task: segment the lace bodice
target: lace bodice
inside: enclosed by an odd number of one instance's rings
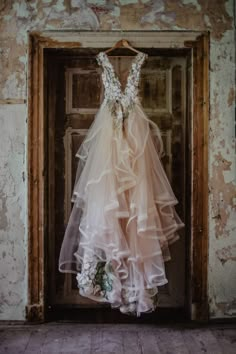
[[[102,79],[104,87],[104,104],[108,104],[114,119],[114,123],[115,127],[121,127],[124,121],[128,116],[138,96],[138,89],[141,67],[148,55],[144,53],[138,53],[135,57],[131,65],[127,79],[127,82],[124,91],[122,90],[120,81],[116,75],[113,67],[106,53],[101,51],[96,57],[99,65],[101,65],[103,69],[102,75]]]

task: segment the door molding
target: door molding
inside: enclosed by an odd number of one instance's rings
[[[110,32],[64,31],[29,32],[28,77],[28,169],[27,173],[28,179],[28,302],[26,308],[26,317],[28,321],[45,321],[45,292],[46,288],[45,279],[45,238],[48,226],[47,213],[47,172],[45,119],[44,84],[44,52],[46,48],[68,49],[85,47],[104,48],[109,47],[122,37],[119,31]],[[190,165],[192,169],[189,177],[191,181],[190,191],[192,196],[191,201],[191,216],[189,222],[191,226],[190,257],[188,265],[190,269],[189,294],[189,302],[188,306],[190,319],[201,321],[207,321],[209,316],[207,286],[208,258],[208,131],[209,109],[209,90],[208,86],[209,64],[209,33],[177,31],[170,32],[144,31],[131,32],[121,32],[135,47],[189,50],[192,60],[192,105],[188,108],[192,118],[189,127],[190,138],[188,143]]]

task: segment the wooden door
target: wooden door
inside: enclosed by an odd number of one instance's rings
[[[103,89],[101,79],[101,69],[97,64],[93,54],[87,54],[83,52],[83,55],[52,54],[49,61],[47,73],[49,134],[49,146],[48,150],[49,162],[49,233],[47,262],[48,266],[48,305],[59,305],[99,307],[110,306],[100,304],[79,295],[75,275],[58,273],[58,257],[66,225],[68,221],[72,205],[70,200],[76,172],[77,162],[75,155],[91,124],[103,98]],[[142,68],[140,86],[140,95],[144,109],[148,116],[159,125],[162,132],[165,154],[162,161],[166,172],[179,202],[177,210],[182,219],[185,220],[185,178],[185,174],[186,94],[186,60],[185,56],[158,55],[152,53]],[[185,299],[185,269],[186,249],[185,230],[182,230],[180,240],[170,246],[172,260],[165,263],[169,283],[159,288],[160,298],[160,307],[183,307]],[[132,57],[115,56],[111,61],[123,84],[125,84]]]

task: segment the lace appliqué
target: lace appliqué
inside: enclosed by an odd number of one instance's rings
[[[92,298],[102,299],[102,301],[110,301],[112,297],[110,294],[114,291],[113,284],[113,280],[114,274],[112,264],[100,261],[96,255],[85,255],[83,260],[81,272],[77,274],[76,279],[82,295]],[[121,295],[122,303],[119,307],[121,312],[132,315],[137,315],[137,300],[139,297],[139,290],[124,287],[121,291]],[[154,289],[145,289],[146,295],[152,298],[152,308],[150,312],[158,306],[159,302],[158,292]]]
[[[102,78],[105,91],[104,102],[109,108],[113,117],[114,128],[118,129],[123,127],[124,121],[128,116],[132,109],[135,101],[138,94],[138,89],[140,74],[141,67],[148,55],[144,53],[138,53],[132,62],[131,67],[128,74],[126,86],[124,92],[123,92],[121,88],[121,84],[108,57],[105,52],[100,52],[96,57],[99,65],[103,66]]]
[[[111,274],[113,271],[111,264],[106,265],[106,262],[102,262],[94,255],[90,257],[85,255],[84,259],[81,272],[77,274],[76,278],[78,283],[78,286],[82,291],[84,295],[91,295],[100,297],[104,298],[108,300],[108,293],[112,291],[112,281]]]
[[[120,311],[123,313],[132,315],[136,315],[137,313],[137,301],[135,300],[132,301],[132,298],[135,298],[135,290],[129,289],[122,289],[122,299],[123,301],[121,306],[120,307]],[[146,294],[150,296],[152,299],[152,310],[151,308],[149,312],[150,312],[156,309],[160,302],[159,303],[159,299],[158,292],[155,291],[155,289],[145,289]]]

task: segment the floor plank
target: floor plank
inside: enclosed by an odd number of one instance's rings
[[[91,354],[103,354],[102,350],[102,346],[103,334],[101,330],[97,330],[92,333],[91,342]]]
[[[235,354],[236,352],[236,338],[235,331],[229,330],[219,329],[221,330],[216,330],[212,331],[213,336],[214,335],[218,342],[222,351],[222,353],[233,354]]]
[[[108,324],[89,324],[67,323],[46,323],[39,325],[24,325],[20,326],[8,325],[9,326],[0,325],[0,353],[5,354],[73,354],[181,354],[236,354],[236,326],[203,326],[188,327],[178,326],[167,326],[140,324],[118,324],[114,325]]]
[[[123,348],[123,341],[122,334],[119,330],[119,332],[103,331],[102,336],[102,353],[111,354],[122,354],[124,353]]]
[[[183,337],[182,332],[181,330],[173,330],[170,335],[171,339],[170,344],[172,352],[172,353],[179,354],[187,354],[191,353],[188,348],[187,348]]]
[[[186,348],[190,354],[198,354],[202,353],[202,348],[200,344],[195,340],[193,331],[191,330],[183,330],[182,333],[183,338],[184,342]]]
[[[141,346],[141,350],[142,354],[161,354],[161,352],[156,340],[156,337],[154,332],[140,331],[139,334],[139,341]]]
[[[42,345],[41,349],[40,349],[43,354],[51,353],[52,354],[57,353],[57,354],[61,352],[62,344],[63,346],[64,334],[64,328],[57,327],[59,328],[53,327],[55,328],[48,328],[47,330],[44,334],[44,338],[42,341]]]
[[[173,330],[169,329],[162,329],[156,332],[156,338],[157,344],[159,348],[161,354],[172,354],[172,350],[173,346],[172,345],[172,336]]]
[[[143,354],[142,349],[139,343],[139,338],[138,333],[137,331],[131,332],[132,331],[128,331],[123,333],[123,349],[125,354]]]
[[[46,330],[38,329],[35,330],[33,329],[30,334],[30,337],[27,345],[24,354],[38,353],[42,353],[42,345],[45,339]]]
[[[0,352],[1,354],[5,353],[9,353],[13,354],[17,353],[22,354],[20,353],[25,353],[26,348],[29,341],[30,335],[31,333],[28,331],[23,329],[19,330],[17,330],[11,329],[13,330],[5,331],[2,335],[2,336],[0,344]]]
[[[91,352],[92,340],[92,329],[90,330],[82,329],[78,329],[76,326],[75,328],[67,329],[64,334],[64,339],[63,344],[61,348],[61,353],[74,353],[87,354]]]

